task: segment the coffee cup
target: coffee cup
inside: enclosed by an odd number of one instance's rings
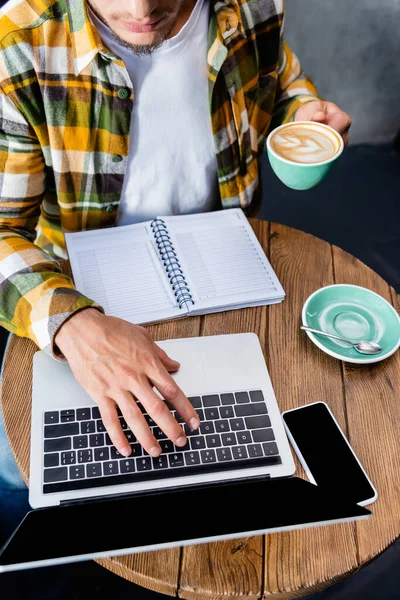
[[[337,162],[343,151],[344,147],[343,139],[339,133],[328,125],[311,121],[296,121],[279,126],[271,131],[267,139],[267,153],[271,167],[279,179],[288,187],[298,190],[307,190],[319,184]]]

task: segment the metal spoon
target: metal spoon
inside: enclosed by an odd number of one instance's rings
[[[376,354],[382,351],[382,347],[378,344],[374,342],[364,341],[360,341],[356,343],[352,342],[345,338],[323,331],[315,329],[305,326],[301,326],[301,329],[312,332],[318,334],[327,336],[348,343],[354,347],[357,351],[363,354],[370,354],[368,355]]]

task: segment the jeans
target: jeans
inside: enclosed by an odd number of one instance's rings
[[[4,427],[2,412],[0,410],[0,548],[21,521],[25,515],[31,508],[28,502],[28,489],[20,473],[11,450]],[[3,370],[4,358],[3,356],[0,378]],[[8,345],[9,337],[5,348],[4,357]]]

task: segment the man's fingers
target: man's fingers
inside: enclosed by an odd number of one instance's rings
[[[110,399],[105,399],[107,400],[98,403],[103,423],[116,449],[124,456],[129,456],[131,453],[131,448],[128,441],[123,432],[119,419],[115,403]]]
[[[176,421],[166,403],[154,392],[149,383],[148,380],[143,378],[142,386],[135,393],[140,399],[143,406],[146,410],[148,414],[165,434],[176,446],[181,447],[185,446],[187,442],[187,438],[185,433],[180,424]]]
[[[332,127],[342,135],[342,136],[349,131],[350,127],[352,123],[351,118],[347,114],[342,111],[331,111],[333,112],[328,111],[327,115],[327,119],[326,123]]]
[[[115,398],[129,427],[134,434],[137,440],[148,454],[156,458],[161,452],[161,447],[151,431],[150,428],[135,399],[131,393],[127,391],[120,391],[115,394]],[[142,400],[142,393],[139,398]]]
[[[312,120],[313,121],[323,123],[325,123],[327,118],[326,113],[323,111],[318,111],[313,115]]]
[[[174,408],[175,408],[191,429],[196,429],[199,427],[200,423],[199,417],[191,404],[185,395],[165,368],[161,362],[158,368],[154,368],[151,372],[147,373],[147,377],[160,393],[163,398]]]
[[[160,360],[168,371],[172,372],[178,370],[180,366],[179,362],[169,357],[165,351],[156,344],[155,343],[156,353],[157,355]]]

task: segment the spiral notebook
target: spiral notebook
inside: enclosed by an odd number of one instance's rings
[[[151,221],[118,227],[65,234],[66,242],[75,285],[78,290],[101,305],[107,314],[138,324],[150,323],[189,315],[198,315],[280,302],[284,299],[285,293],[242,209],[228,209],[219,211],[179,216],[158,217]]]

